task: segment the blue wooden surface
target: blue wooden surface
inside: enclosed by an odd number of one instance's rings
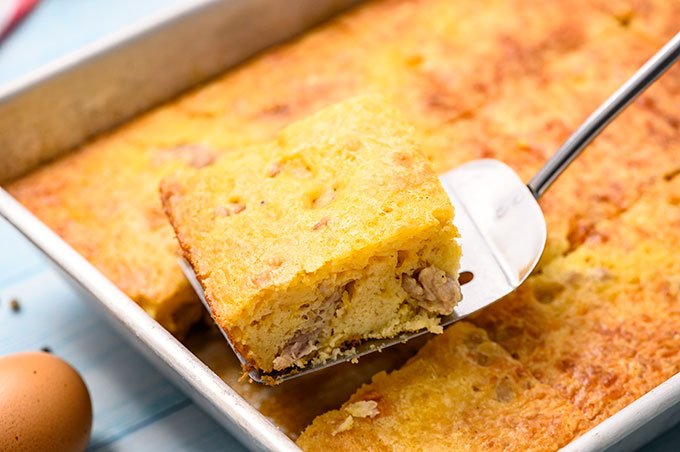
[[[179,451],[244,450],[242,446],[197,407],[115,334],[49,266],[43,257],[22,237],[0,218],[0,348],[0,355],[23,350],[37,350],[46,345],[77,368],[86,381],[92,395],[94,407],[94,427],[89,449],[99,451]],[[56,59],[159,10],[192,0],[44,0],[38,8],[0,48],[0,84],[17,79],[49,61]],[[680,450],[680,426],[644,447],[646,451]],[[22,308],[17,314],[11,310],[8,301],[12,298],[20,300]]]

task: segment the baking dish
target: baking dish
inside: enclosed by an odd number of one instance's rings
[[[220,72],[264,47],[297,33],[353,2],[340,0],[323,2],[262,0],[258,1],[203,1],[169,11],[143,22],[49,66],[18,83],[0,88],[0,182],[12,178],[69,149],[91,136]],[[4,192],[0,192],[0,213],[51,259],[57,266],[117,328],[127,338],[190,396],[247,445],[263,450],[297,450],[296,446],[279,429],[245,401],[181,344],[57,236]],[[676,376],[570,444],[564,450],[633,449],[678,421],[680,414],[680,376]]]

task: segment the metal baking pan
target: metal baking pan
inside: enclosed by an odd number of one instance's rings
[[[0,184],[70,150],[88,138],[219,73],[268,46],[300,33],[344,8],[351,6],[356,0],[201,0],[165,12],[100,41],[43,69],[16,83],[0,86]],[[0,189],[0,213],[52,261],[56,266],[114,326],[127,339],[222,425],[251,448],[261,450],[300,450],[287,436],[225,383],[193,354],[52,231],[24,208],[6,192]],[[633,450],[680,421],[680,378],[678,374],[566,446],[565,451]]]

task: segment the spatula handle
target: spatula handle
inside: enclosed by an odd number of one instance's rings
[[[680,56],[680,33],[678,33],[650,59],[627,81],[616,91],[596,110],[587,119],[561,146],[530,181],[527,185],[537,200],[595,137],[634,100],[661,75],[675,63]]]

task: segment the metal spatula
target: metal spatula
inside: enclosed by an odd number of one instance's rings
[[[448,325],[464,318],[495,302],[519,287],[534,269],[542,254],[546,243],[546,223],[537,200],[580,153],[608,124],[665,71],[675,63],[680,55],[680,33],[678,33],[590,116],[560,148],[526,186],[513,170],[500,161],[488,159],[469,162],[441,176],[440,180],[455,208],[455,223],[460,232],[463,254],[461,265],[462,300],[451,315],[442,318],[442,325]],[[268,374],[253,370],[248,373],[255,382],[278,383],[397,344],[428,332],[424,330],[388,339],[367,341],[357,347],[355,354],[318,366]],[[188,263],[181,261],[183,271],[207,308],[202,289]],[[243,365],[246,361],[235,351]]]

